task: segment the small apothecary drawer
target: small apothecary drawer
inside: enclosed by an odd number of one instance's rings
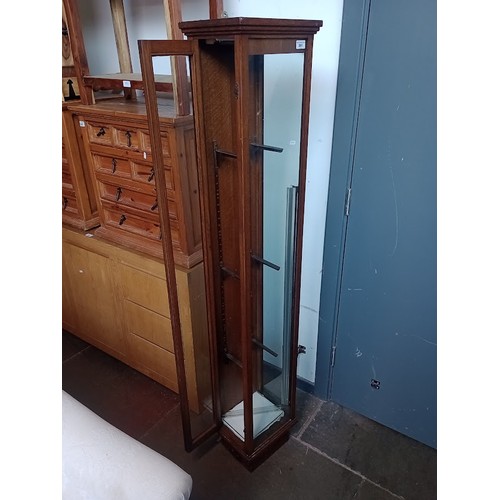
[[[149,218],[149,214],[145,212],[139,216],[136,211],[131,210],[113,203],[102,200],[104,219],[104,223],[109,226],[118,229],[150,239],[160,242],[161,234],[158,216]]]
[[[154,193],[147,193],[134,190],[118,185],[110,184],[98,182],[101,199],[142,210],[157,216],[158,214],[158,204],[156,196]]]
[[[86,126],[88,132],[88,136],[90,143],[94,143],[99,144],[113,146],[113,127],[106,124],[95,123],[91,122],[86,122]],[[85,122],[80,121],[81,124],[85,124]]]

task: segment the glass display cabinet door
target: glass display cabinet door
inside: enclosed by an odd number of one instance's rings
[[[188,39],[184,41],[140,41],[141,60],[152,143],[158,144],[154,158],[160,183],[163,161],[154,75],[153,58],[167,55],[190,55],[189,73],[196,138],[207,314],[208,319],[206,348],[211,375],[211,392],[198,406],[189,400],[189,385],[183,372],[185,337],[179,321],[172,322],[175,343],[186,447],[191,448],[216,431],[226,445],[251,471],[287,440],[295,417],[300,275],[313,36],[322,25],[322,21],[243,18],[182,22],[180,27]],[[176,286],[170,245],[165,240],[164,250],[169,289]],[[166,192],[163,202],[165,234],[169,234]],[[207,427],[194,437],[193,422],[207,422]],[[171,311],[179,308],[177,297],[170,294]]]
[[[211,384],[214,379],[211,368],[212,348],[205,323],[196,327],[204,331],[198,338],[194,339],[190,326],[182,323],[180,311],[186,305],[183,301],[184,292],[179,289],[177,284],[172,241],[172,230],[169,211],[169,186],[176,182],[182,182],[182,177],[178,180],[169,178],[169,159],[165,152],[164,143],[171,140],[162,127],[162,121],[174,118],[189,130],[191,124],[193,141],[200,127],[196,122],[195,103],[192,98],[194,94],[192,87],[196,81],[193,43],[185,40],[139,40],[139,47],[146,108],[150,135],[153,173],[156,189],[169,303],[169,308],[175,354],[185,448],[189,452],[218,430],[217,403],[213,396],[218,390]],[[191,307],[198,307],[199,313],[194,315],[200,323],[206,317],[205,284],[198,284],[198,296],[191,299]],[[201,217],[193,212],[200,209],[195,189],[191,206],[191,219],[182,221],[186,226]],[[197,161],[184,151],[179,154],[186,157],[186,161]],[[190,371],[186,371],[186,362],[191,362]],[[180,109],[182,113],[181,118],[176,114]],[[164,73],[176,75],[167,78]],[[174,96],[183,102],[174,102]],[[197,187],[197,181],[190,180]],[[191,356],[185,356],[189,350]],[[176,72],[171,71],[175,66]]]

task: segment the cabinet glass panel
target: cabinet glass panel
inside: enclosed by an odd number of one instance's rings
[[[183,50],[182,42],[165,42],[151,46],[143,43],[143,74],[151,79],[146,92],[149,119],[155,124],[150,126],[152,148],[158,207],[162,217],[162,237],[170,242],[163,242],[164,254],[167,262],[165,246],[172,245],[172,251],[176,251],[176,242],[168,232],[167,225],[179,225],[178,215],[169,210],[169,203],[181,189],[191,186],[190,204],[181,223],[187,228],[186,234],[194,234],[199,231],[200,211],[198,178],[187,178],[188,174],[196,176],[196,168],[180,169],[179,175],[167,182],[166,172],[170,169],[163,141],[166,120],[182,111],[183,132],[186,136],[186,149],[178,152],[185,162],[196,162],[195,149],[187,150],[195,141],[195,130],[190,68],[190,57],[183,55],[153,55],[148,58],[147,52],[163,48],[166,53],[170,50]],[[188,272],[175,272],[176,304],[170,306],[170,320],[175,323],[173,314],[178,314],[179,321],[173,332],[180,394],[183,407],[182,415],[186,448],[192,449],[198,439],[214,427],[214,414],[209,339],[207,332],[206,286],[204,276],[204,261],[191,267]],[[165,78],[155,76],[170,73],[172,68],[176,68],[176,76],[171,89],[164,84]],[[154,74],[154,92],[150,92],[153,86],[151,78]],[[169,137],[170,147],[173,143],[173,137]],[[176,92],[181,87],[185,92]],[[177,141],[176,147],[181,147]]]
[[[273,429],[290,418],[290,365],[292,353],[292,304],[294,284],[296,223],[296,209],[301,129],[301,114],[304,60],[302,53],[253,55],[249,59],[249,71],[251,95],[250,130],[250,174],[252,289],[253,396],[253,438],[264,436],[266,430]],[[223,420],[243,441],[243,402],[225,413]]]

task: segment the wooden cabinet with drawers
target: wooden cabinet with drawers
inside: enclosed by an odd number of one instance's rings
[[[151,152],[151,148],[145,106],[137,101],[128,102],[116,99],[107,99],[93,105],[70,106],[71,111],[78,119],[84,139],[84,145],[88,161],[92,169],[92,179],[97,201],[101,225],[95,233],[100,237],[156,257],[162,257],[161,233]],[[160,106],[164,165],[168,195],[169,213],[176,264],[190,268],[202,260],[200,221],[193,122],[191,116],[175,117],[172,101],[166,100],[164,106]]]
[[[79,133],[79,128],[75,129],[74,119],[71,113],[63,105],[62,118],[62,222],[77,228],[84,230],[99,226],[99,217],[93,185],[81,137]]]
[[[83,145],[82,134],[73,114],[68,109],[69,103],[81,102],[80,97],[81,80],[80,73],[88,71],[85,52],[80,50],[73,51],[73,45],[81,36],[78,18],[72,8],[67,10],[65,0],[62,4],[62,94],[63,98],[62,107],[62,223],[84,230],[99,226],[99,217],[95,195],[88,164]]]
[[[95,230],[85,233],[63,226],[62,248],[63,264],[63,328],[113,356],[174,391],[178,393],[178,385],[164,265],[160,260],[106,241],[98,237]],[[191,408],[197,411],[205,395],[209,393],[209,380],[201,376],[208,360],[205,294],[203,271],[203,261],[187,270],[177,266],[176,273],[178,293],[183,305],[180,319],[183,332],[183,342]]]

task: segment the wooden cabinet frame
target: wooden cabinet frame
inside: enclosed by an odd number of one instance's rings
[[[191,449],[214,432],[219,432],[223,441],[251,471],[286,441],[295,419],[295,404],[302,236],[313,38],[323,22],[318,21],[236,18],[179,23],[188,39],[184,41],[139,41],[149,126],[152,138],[153,163],[158,181],[162,175],[159,119],[157,109],[152,59],[156,56],[189,56],[191,63],[191,77],[198,160],[203,244],[211,362],[212,394],[212,423],[200,434],[193,436],[188,404],[186,378],[183,372],[183,347],[179,322],[172,320],[186,449]],[[270,265],[259,253],[262,246],[262,201],[261,150],[279,150],[262,144],[262,125],[258,112],[262,104],[263,67],[258,56],[253,67],[249,63],[249,56],[298,52],[303,55],[302,103],[297,112],[301,114],[296,247],[294,266],[295,282],[292,309],[288,400],[282,417],[256,437],[253,430],[255,417],[253,399],[262,382],[260,373],[264,347],[259,331],[262,313],[261,299],[262,265]],[[243,437],[238,437],[222,422],[239,398],[243,407]],[[176,290],[173,254],[169,238],[164,239],[165,265],[169,289]],[[158,200],[162,227],[169,228],[166,192],[161,193],[158,189]],[[170,294],[170,308],[173,320],[179,307],[176,295]]]

